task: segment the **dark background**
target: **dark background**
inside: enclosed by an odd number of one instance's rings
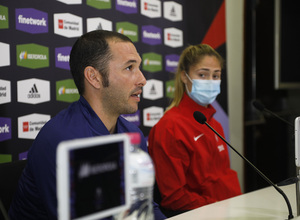
[[[260,112],[254,108],[252,104],[253,100],[259,100],[269,109],[292,123],[296,117],[300,115],[299,99],[300,91],[295,88],[275,89],[274,58],[275,49],[274,42],[274,0],[244,0],[245,5],[244,12],[244,74],[244,101],[243,105],[244,119],[244,148],[245,156],[275,183],[296,175],[294,158],[295,154],[294,147],[294,129],[288,125],[268,114]],[[299,1],[283,0],[285,4],[282,8],[283,21],[281,48],[281,55],[284,69],[281,69],[282,81],[299,81],[298,65],[299,43],[297,32],[299,24]],[[183,9],[184,20],[184,39],[185,45],[200,43],[203,39],[206,32],[221,4],[222,0],[209,1],[187,0]],[[43,113],[53,116],[61,109],[69,105],[69,103],[55,102],[57,109],[49,111],[54,104],[50,102],[33,105],[17,103],[16,83],[12,83],[12,103],[0,105],[0,113],[2,117],[6,117],[16,110],[21,112],[18,116],[28,114],[46,109]],[[42,35],[33,35],[15,30],[14,18],[12,19],[8,30],[1,30],[0,40],[6,43],[5,37],[9,36],[16,44],[31,43],[24,40],[24,36],[30,35],[34,43],[44,45],[51,40],[55,40],[55,47],[72,45],[71,41],[65,42],[66,38],[55,35],[50,38]],[[15,46],[11,45],[11,67],[1,67],[1,79],[9,79],[13,76],[15,81],[27,78],[34,78],[33,70],[15,66]],[[20,152],[27,151],[33,140],[17,141],[17,117],[12,120],[12,126],[15,130],[12,134],[12,140],[2,141],[0,153],[9,152],[18,147]],[[268,185],[249,166],[245,165],[245,192],[251,191]],[[71,77],[68,72],[54,67],[53,50],[49,50],[51,73],[59,80]],[[28,2],[33,8],[46,11],[47,6],[36,0],[19,1],[19,7],[28,7]],[[218,100],[227,113],[227,92],[222,92]],[[66,12],[67,5],[57,2],[60,7],[55,9],[55,12]],[[220,46],[217,50],[225,57],[226,53],[226,44]],[[145,107],[153,106],[152,100],[143,100]],[[67,12],[75,13],[80,8],[76,6]],[[163,106],[168,106],[169,99],[162,99]],[[38,78],[43,79],[46,73],[41,70]],[[147,79],[153,78],[153,73],[145,73]],[[51,98],[55,97],[55,88],[51,88]],[[7,6],[10,1],[5,0],[0,3]],[[9,13],[14,15],[14,8],[10,8]],[[148,132],[151,128],[144,128],[144,133]],[[50,14],[48,22],[53,22]],[[201,22],[203,18],[207,19],[206,23]],[[137,44],[137,49],[140,50],[141,44]],[[53,28],[49,24],[49,31]],[[167,81],[171,78],[169,73]],[[128,15],[123,15],[127,20]],[[56,86],[52,82],[51,87]],[[182,48],[176,52],[180,53]],[[105,15],[98,15],[104,18]],[[84,25],[83,30],[87,30]],[[18,156],[14,156],[14,161]]]
[[[293,124],[296,117],[300,115],[299,101],[300,87],[296,88],[275,89],[275,61],[274,57],[276,52],[274,30],[275,12],[274,14],[275,0],[245,0],[245,41],[244,68],[245,72],[244,79],[244,114],[244,131],[245,137],[244,141],[245,153],[248,159],[254,163],[272,182],[277,183],[288,178],[296,176],[294,136],[294,128],[271,115],[265,112],[260,112],[254,108],[252,104],[253,100],[260,100],[266,108]],[[281,25],[280,34],[281,38],[279,46],[280,50],[280,73],[281,82],[290,83],[299,82],[299,71],[297,67],[298,52],[300,48],[299,41],[296,36],[300,17],[299,12],[300,6],[299,1],[280,0]],[[252,171],[250,167],[245,165],[245,187],[246,191],[251,191],[269,185],[262,178]]]

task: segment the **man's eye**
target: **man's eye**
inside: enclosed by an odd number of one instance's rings
[[[131,65],[127,67],[126,66],[126,70],[131,70],[132,69],[132,65]]]

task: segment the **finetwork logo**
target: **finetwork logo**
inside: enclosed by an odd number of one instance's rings
[[[146,53],[142,55],[143,64],[142,69],[146,71],[153,72],[157,72],[162,70],[162,56],[156,53],[150,52],[152,53]]]
[[[11,139],[11,118],[8,118],[0,117],[0,141],[8,140]]]
[[[170,98],[174,98],[175,88],[175,84],[174,80],[172,80],[165,82],[166,86],[165,85],[166,91],[165,91],[166,93],[166,97]]]
[[[78,100],[79,98],[79,93],[77,88],[74,82],[74,80],[70,79],[66,79],[68,80],[57,81],[56,84],[56,100],[70,103]]]
[[[34,113],[32,114],[19,117],[18,118],[18,138],[31,139],[35,139],[38,133],[41,129],[50,119],[50,115],[40,114]]]
[[[24,103],[35,104],[50,101],[50,83],[49,81],[37,79],[33,78],[33,79],[22,80],[17,82],[18,96],[18,102]]]
[[[15,12],[16,18],[16,29],[22,31],[29,33],[35,34],[44,33],[48,33],[48,14],[44,12],[31,8],[26,8],[22,9],[16,9],[16,14]]]
[[[178,47],[182,47],[183,45],[183,34],[182,30],[180,30],[176,28],[168,28],[164,29],[164,44],[171,47],[175,48]]]
[[[1,50],[0,57],[0,67],[3,66],[9,66],[10,64],[10,45],[5,43],[0,42],[0,52]]]
[[[145,108],[143,111],[143,122],[145,127],[153,127],[160,119],[163,115],[163,108],[154,106],[153,107]]]
[[[167,1],[163,3],[164,5],[164,18],[165,18],[172,21],[176,22],[177,21],[182,21],[183,14],[182,11],[182,5],[177,3],[173,1]]]
[[[8,103],[11,102],[11,82],[6,80],[0,80],[0,104]]]
[[[162,44],[162,32],[161,28],[159,28],[155,26],[151,25],[146,25],[148,26],[142,26],[142,42],[151,45],[157,45]]]
[[[161,1],[157,0],[141,0],[140,6],[141,10],[141,14],[147,17],[153,18],[157,18],[161,17],[162,12],[161,11]]]
[[[4,6],[0,5],[0,29],[8,29],[9,27],[9,23],[8,8]]]
[[[82,4],[82,0],[56,0],[58,1],[69,5]]]
[[[49,51],[48,47],[40,46],[42,45],[32,44],[24,44],[22,45],[18,45],[16,46],[17,54],[17,66],[20,66],[29,68],[34,69],[46,67],[49,67]]]
[[[69,61],[71,49],[71,47],[62,47],[58,48],[55,48],[55,66],[58,68],[67,69],[65,70],[70,70]]]
[[[130,114],[128,114],[120,115],[128,121],[136,125],[136,126],[140,126],[140,112],[139,109],[136,113]]]
[[[116,28],[117,32],[127,36],[129,38],[134,42],[138,42],[139,37],[138,36],[138,26],[132,23],[128,22],[119,22],[116,24]]]
[[[147,82],[145,86],[143,88],[143,98],[151,100],[155,100],[159,99],[163,97],[163,85],[162,81],[161,81],[154,79],[150,79],[152,80],[147,80]]]
[[[137,1],[138,0],[116,0],[116,10],[119,11],[120,11],[127,14],[136,14],[138,10]]]
[[[174,73],[176,72],[180,56],[176,54],[169,54],[171,55],[166,55],[165,58],[165,70],[169,72]]]
[[[82,18],[78,16],[68,13],[58,13],[53,15],[54,17],[54,32],[55,34],[70,38],[74,37],[78,37],[82,35],[83,31],[81,30],[83,30],[82,26],[83,26],[82,22]]]
[[[87,0],[86,3],[88,5],[97,9],[111,9],[111,0]]]
[[[26,160],[27,158],[28,151],[24,152],[21,152],[19,155],[19,160]]]
[[[97,17],[95,18],[87,18],[87,32],[93,31],[96,30],[105,30],[112,31],[113,29],[112,21],[104,19],[104,18]]]

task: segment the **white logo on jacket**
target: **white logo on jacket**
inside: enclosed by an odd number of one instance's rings
[[[201,134],[195,137],[194,136],[194,140],[195,142],[205,134]]]
[[[223,144],[221,145],[220,145],[217,147],[220,153],[221,152],[225,150],[225,149]]]

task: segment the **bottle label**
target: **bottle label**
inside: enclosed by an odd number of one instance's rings
[[[155,177],[154,171],[154,167],[151,159],[149,155],[145,152],[141,150],[137,153],[131,153],[130,156],[130,174],[132,183],[132,187],[150,187],[154,185]]]

